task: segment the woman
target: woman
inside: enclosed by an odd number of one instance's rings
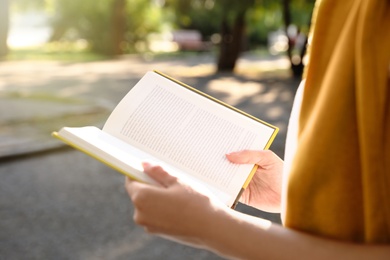
[[[184,184],[158,166],[144,164],[145,172],[161,184],[158,188],[126,179],[126,188],[135,207],[134,220],[148,231],[180,242],[207,249],[230,258],[255,259],[390,259],[390,81],[389,77],[390,51],[390,2],[385,0],[323,0],[316,3],[309,47],[309,62],[305,72],[304,79],[297,93],[289,125],[284,163],[271,151],[239,151],[226,155],[232,163],[254,163],[260,166],[248,189],[243,195],[242,202],[267,211],[282,212],[283,227],[262,219],[245,215],[222,206]]]

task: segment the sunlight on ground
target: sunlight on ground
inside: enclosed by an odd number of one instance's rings
[[[211,75],[215,74],[215,64],[211,64],[207,63],[209,64],[202,64],[195,66],[191,67],[185,66],[175,66],[175,73],[176,77],[202,77]]]
[[[267,110],[267,117],[273,120],[275,120],[279,118],[284,114],[282,113],[285,113],[284,109],[280,107],[272,107]]]
[[[262,96],[257,96],[253,98],[253,101],[256,103],[271,103],[275,102],[279,95],[279,93],[275,92],[268,92],[261,95]]]
[[[233,77],[226,77],[211,81],[209,85],[208,84],[208,89],[212,92],[218,93],[220,95],[226,96],[224,101],[234,106],[235,106],[242,101],[253,96],[260,93],[264,90],[264,86],[262,84],[250,81],[243,83],[239,81]]]
[[[271,58],[253,55],[249,60],[244,54],[243,57],[239,58],[234,72],[235,75],[243,75],[248,78],[257,79],[262,76],[267,75],[275,75],[283,77],[289,77],[290,64],[287,57],[273,57]],[[194,66],[175,66],[175,73],[177,76],[192,77],[199,77],[212,75],[216,73],[216,63],[214,60],[202,64],[198,64]]]
[[[259,73],[269,72],[283,70],[288,70],[290,67],[290,63],[287,57],[271,57],[273,58],[266,57],[266,58],[259,56],[252,56],[251,57],[249,53],[249,58],[247,54],[237,61],[237,67],[235,71],[238,74],[252,75],[252,76],[256,75],[259,76]]]
[[[91,88],[93,81],[88,81],[90,82],[83,81],[83,82],[76,85],[70,86],[60,90],[58,93],[59,96],[64,97],[70,97],[80,95],[84,93],[89,93],[87,92],[91,91]]]
[[[282,78],[290,78],[289,62],[287,58],[279,57],[264,58],[263,56],[259,56],[248,54],[238,60],[234,74],[226,73],[219,73],[220,77],[210,80],[205,91],[209,93],[214,93],[219,96],[223,96],[225,102],[234,106],[249,99],[256,104],[271,104],[277,100],[286,101],[292,98],[289,91],[280,93],[275,89],[271,91],[267,91],[265,86],[257,81],[261,78],[273,77]],[[174,72],[176,76],[188,78],[197,77],[212,77],[216,72],[216,65],[213,63],[206,63],[193,66],[176,66]],[[279,110],[275,109],[268,111],[270,117],[277,118],[283,111]]]

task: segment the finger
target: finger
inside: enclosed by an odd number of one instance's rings
[[[126,179],[126,190],[129,196],[129,197],[133,204],[134,208],[133,218],[135,222],[139,225],[144,225],[148,222],[144,222],[148,219],[148,213],[151,209],[158,208],[159,199],[161,196],[161,191],[165,188],[154,186],[136,181],[133,181],[129,179]]]
[[[147,175],[153,179],[158,183],[164,187],[168,187],[176,183],[177,183],[177,178],[167,173],[162,167],[158,166],[153,166],[149,163],[145,163],[147,162],[143,163],[144,171]]]
[[[147,186],[151,186],[147,184],[146,184],[136,181],[132,180],[131,178],[126,176],[125,182],[125,186],[127,193],[131,196],[136,193],[141,189]]]
[[[234,163],[241,164],[256,164],[260,166],[265,165],[266,165],[272,160],[273,152],[269,150],[244,150],[242,151],[234,152],[227,154],[226,155],[227,159],[232,162]]]

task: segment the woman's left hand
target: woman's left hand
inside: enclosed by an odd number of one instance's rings
[[[159,184],[158,186],[141,183],[127,178],[125,186],[130,198],[134,205],[134,213],[133,217],[136,224],[143,226],[147,232],[169,237],[170,239],[191,244],[197,246],[201,245],[207,229],[211,219],[216,211],[224,211],[226,207],[214,201],[209,197],[197,191],[170,175],[159,166],[152,166],[148,163],[144,163],[144,171]]]
[[[234,152],[227,155],[228,160],[234,163],[243,164],[256,164],[258,167],[249,185],[242,195],[240,199],[241,202],[252,206],[264,211],[273,212],[280,212],[281,204],[282,176],[283,172],[284,162],[273,152],[269,150],[260,150],[258,151],[248,150]]]

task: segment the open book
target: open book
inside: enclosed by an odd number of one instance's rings
[[[240,165],[231,163],[226,159],[225,154],[246,149],[258,150],[269,148],[279,129],[243,112],[161,73],[154,71],[147,72],[137,84],[132,88],[111,113],[102,130],[94,126],[76,127],[64,127],[53,135],[69,145],[89,155],[110,166],[116,170],[138,181],[154,184],[154,181],[143,172],[142,163],[145,161],[160,165],[170,174],[186,181],[189,185],[193,184],[205,188],[222,202],[231,207],[235,205],[243,189],[245,189],[257,168],[253,165]]]

